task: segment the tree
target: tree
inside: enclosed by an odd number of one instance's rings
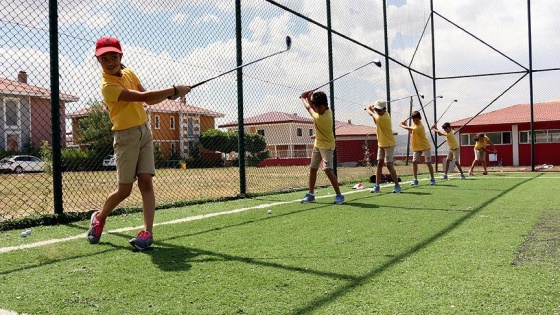
[[[111,130],[112,126],[109,116],[109,112],[106,110],[105,105],[98,101],[94,101],[91,105],[89,114],[79,122],[79,143],[88,144],[90,149],[93,151],[98,152],[101,157],[113,151],[113,135]]]
[[[226,153],[237,151],[237,134],[232,132],[226,132],[216,129],[211,129],[202,133],[199,141],[202,146],[206,149],[212,151],[216,151]]]

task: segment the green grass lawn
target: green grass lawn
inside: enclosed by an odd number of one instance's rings
[[[21,238],[18,230],[0,233],[0,308],[28,314],[370,314],[560,314],[559,251],[560,226],[558,174],[504,173],[442,181],[435,188],[423,180],[418,188],[403,183],[403,194],[391,194],[392,187],[382,187],[381,194],[371,194],[368,190],[348,192],[346,205],[332,205],[333,195],[331,188],[319,189],[317,204],[301,204],[294,201],[302,197],[302,192],[163,210],[156,212],[156,221],[163,224],[156,227],[154,249],[134,253],[126,241],[136,233],[142,221],[140,214],[110,217],[100,245],[89,245],[84,237],[72,238],[86,232],[88,221],[62,226],[36,227],[28,238]],[[8,247],[62,238],[71,238],[67,241],[5,252]],[[250,207],[255,208],[235,213],[213,214]],[[189,217],[198,219],[172,222]]]

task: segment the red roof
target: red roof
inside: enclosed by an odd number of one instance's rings
[[[513,124],[527,123],[530,122],[530,104],[519,104],[497,110],[480,114],[467,124],[470,126],[479,125]],[[540,103],[534,103],[533,112],[534,121],[539,122],[560,121],[560,100]],[[467,118],[451,123],[452,127],[458,127],[462,126],[472,118]]]
[[[187,104],[182,101],[170,100],[166,100],[160,103],[152,105],[145,105],[148,111],[153,112],[165,112],[174,113],[181,112],[187,114],[196,114],[215,117],[224,117],[224,114]],[[83,117],[87,116],[90,112],[92,108],[85,108],[70,113],[65,116],[68,118],[76,118]]]
[[[257,125],[275,124],[282,123],[288,123],[292,122],[299,123],[313,124],[313,120],[310,118],[303,117],[296,114],[290,114],[282,112],[269,112],[255,116],[244,118],[244,126]],[[232,127],[238,126],[238,121],[232,121],[218,126],[219,128]]]
[[[312,125],[314,121],[310,118],[304,117],[294,114],[273,111],[243,119],[245,126],[274,124],[285,123],[300,123]],[[372,126],[356,125],[339,121],[335,121],[335,131],[337,137],[351,136],[376,135],[376,128],[372,127]],[[219,128],[232,127],[237,127],[238,125],[237,121],[226,123],[218,126]]]
[[[5,78],[0,78],[0,94],[15,95],[28,96],[41,98],[46,99],[51,99],[51,93],[49,89],[42,88],[17,81],[10,80]],[[79,97],[67,94],[60,93],[60,101],[75,102],[79,100]]]

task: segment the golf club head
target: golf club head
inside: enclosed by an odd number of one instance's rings
[[[419,94],[419,95],[423,100],[424,98],[424,94]]]
[[[290,50],[292,42],[292,40],[290,36],[286,36],[286,43],[287,49],[285,50]]]
[[[374,59],[373,62],[376,66],[381,67],[382,65],[380,60],[378,59]]]

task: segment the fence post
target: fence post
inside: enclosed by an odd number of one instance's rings
[[[326,0],[327,25],[328,45],[328,58],[329,76],[329,80],[330,106],[333,116],[333,133],[336,143],[336,116],[334,100],[334,85],[333,78],[334,80],[333,63],[332,35],[331,15],[331,11],[330,0]],[[337,164],[338,159],[337,157],[338,151],[335,146],[335,153],[333,157],[333,169],[334,173],[338,176],[337,171]]]
[[[60,105],[59,80],[58,47],[58,27],[57,0],[49,0],[49,30],[50,52],[51,102],[51,109],[52,145],[53,196],[54,208],[55,214],[63,214],[62,186],[61,161],[61,128]]]
[[[240,183],[240,196],[246,196],[246,182],[245,149],[244,114],[243,91],[243,84],[242,67],[237,70],[237,85],[238,107],[238,155]],[[241,15],[241,0],[236,0],[236,44],[237,66],[241,66],[243,64],[242,51],[242,34],[241,30],[242,26]]]

